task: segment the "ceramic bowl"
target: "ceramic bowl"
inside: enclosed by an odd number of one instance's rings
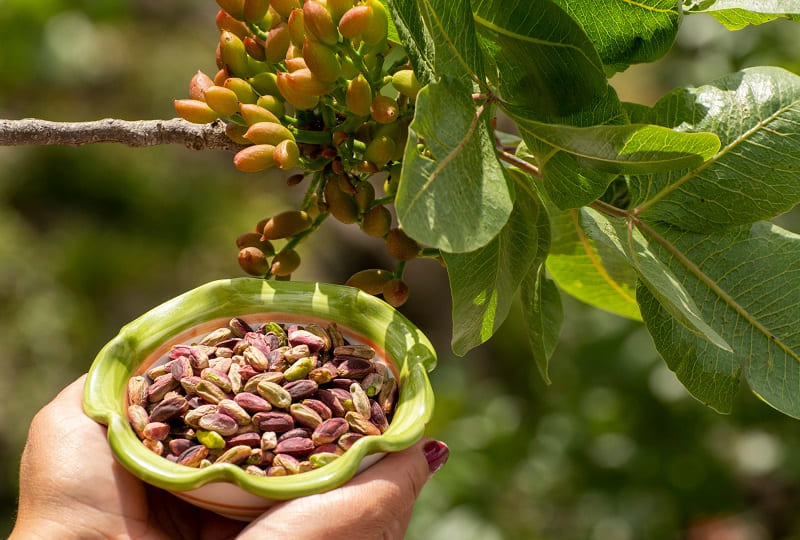
[[[437,365],[434,349],[423,333],[385,302],[353,288],[329,284],[267,281],[249,277],[208,283],[164,303],[128,324],[101,350],[90,369],[83,396],[84,410],[90,417],[107,426],[109,443],[118,461],[128,470],[143,481],[166,490],[195,505],[236,519],[251,520],[279,501],[327,491],[343,484],[359,471],[375,462],[385,453],[405,449],[420,439],[432,413],[434,399],[427,373]],[[177,465],[147,449],[134,433],[127,420],[127,380],[161,360],[173,344],[184,343],[226,323],[232,316],[239,316],[250,322],[270,321],[306,324],[335,322],[350,341],[370,345],[395,374],[400,389],[395,412],[389,427],[382,435],[363,437],[338,459],[324,467],[296,475],[281,477],[256,477],[231,464],[217,464],[201,469]]]

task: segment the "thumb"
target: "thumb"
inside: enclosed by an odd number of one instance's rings
[[[263,537],[269,534],[275,537],[308,538],[403,538],[414,503],[426,482],[446,461],[449,451],[445,444],[428,438],[403,451],[390,454],[340,488],[324,493],[296,499],[274,507],[258,518],[240,535],[240,539]]]

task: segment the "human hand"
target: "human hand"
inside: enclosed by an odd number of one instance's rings
[[[277,537],[306,538],[320,537],[402,538],[415,500],[426,481],[447,459],[448,447],[436,441],[421,442],[405,451],[391,454],[343,486],[329,492],[290,501],[276,505],[249,525],[228,519],[192,506],[163,491],[145,484],[126,471],[114,458],[107,441],[105,428],[85,415],[81,407],[84,376],[66,388],[34,417],[21,463],[19,512],[12,538],[124,537],[150,539],[177,538],[217,539],[238,537],[245,539],[271,534]]]

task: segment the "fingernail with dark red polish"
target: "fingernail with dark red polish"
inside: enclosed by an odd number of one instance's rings
[[[447,461],[449,456],[449,449],[447,445],[440,441],[432,440],[425,444],[423,448],[424,454],[429,466],[429,469],[432,474],[439,470]]]

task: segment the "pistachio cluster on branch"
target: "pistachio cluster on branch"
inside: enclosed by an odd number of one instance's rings
[[[260,222],[253,233],[245,233],[237,239],[240,266],[249,274],[287,280],[301,262],[294,248],[329,215],[345,224],[358,223],[367,235],[385,239],[390,253],[399,261],[396,272],[379,271],[390,276],[380,289],[362,285],[357,273],[347,283],[381,295],[394,306],[402,305],[408,296],[408,287],[402,280],[403,263],[419,254],[421,248],[398,228],[392,228],[392,216],[386,205],[392,204],[400,173],[400,166],[420,85],[401,46],[388,40],[390,16],[380,0],[307,0],[301,5],[301,0],[216,0],[220,7],[216,20],[220,35],[216,58],[219,70],[213,78],[199,71],[191,80],[188,99],[174,100],[178,115],[195,124],[224,120],[229,139],[246,146],[234,155],[234,167],[245,172],[259,172],[275,166],[283,170],[299,168],[303,173],[289,178],[290,186],[311,178],[300,210],[286,212]],[[377,198],[370,177],[384,171],[389,173],[383,185],[384,197]],[[286,244],[277,252],[271,240],[286,239]]]

